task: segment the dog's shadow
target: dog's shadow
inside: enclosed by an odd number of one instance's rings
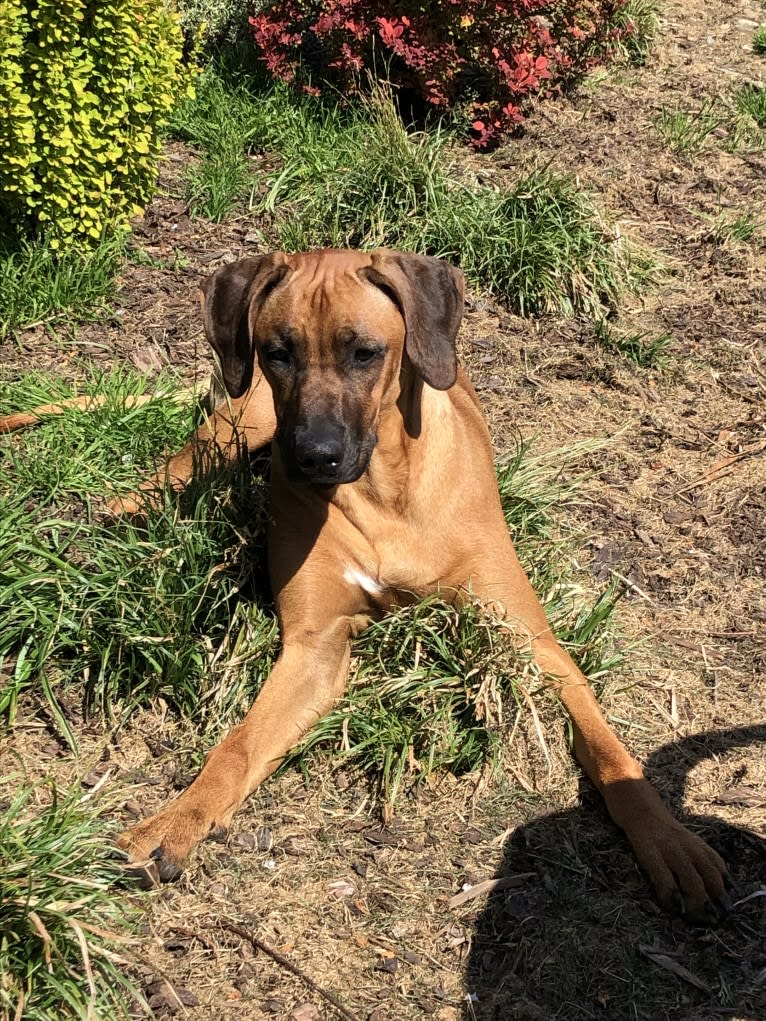
[[[681,804],[687,775],[697,762],[745,745],[762,755],[766,724],[694,735],[661,747],[651,757],[646,769],[679,819],[722,853],[739,888],[733,913],[717,930],[696,929],[663,914],[656,904],[624,838],[609,820],[593,788],[583,785],[582,804],[570,810],[540,817],[517,829],[509,839],[497,878],[504,882],[468,922],[474,935],[467,963],[464,1021],[578,1021],[585,1018],[703,1021],[727,1017],[745,1021],[765,1021],[766,1012],[766,896],[758,893],[766,879],[766,843],[757,833],[712,818],[685,814]],[[748,788],[740,787],[731,800],[748,804]],[[758,804],[757,791],[750,794],[752,803]]]

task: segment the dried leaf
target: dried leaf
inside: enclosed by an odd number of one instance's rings
[[[639,944],[639,950],[650,962],[661,968],[672,973],[702,991],[709,994],[711,990],[707,984],[683,965],[666,954],[655,950],[645,945]]]

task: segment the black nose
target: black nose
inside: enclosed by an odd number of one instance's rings
[[[295,459],[300,470],[309,476],[331,476],[336,473],[343,459],[345,444],[345,436],[342,430],[337,427],[327,426],[321,429],[313,429],[295,437]]]

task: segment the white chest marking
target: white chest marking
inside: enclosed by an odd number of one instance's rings
[[[350,584],[355,585],[361,588],[370,595],[380,595],[383,591],[383,587],[378,580],[351,566],[346,566],[344,573],[344,580]]]

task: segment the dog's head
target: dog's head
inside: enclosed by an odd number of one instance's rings
[[[428,386],[445,391],[454,384],[457,370],[455,342],[463,307],[463,274],[450,264],[430,257],[380,250],[366,253],[330,250],[291,255],[276,253],[240,260],[217,271],[202,287],[206,336],[220,359],[224,383],[231,397],[240,397],[250,387],[256,357],[272,389],[278,426],[276,437],[289,479],[330,486],[355,481],[365,471],[376,442],[380,412],[397,399],[402,365],[412,366]]]

